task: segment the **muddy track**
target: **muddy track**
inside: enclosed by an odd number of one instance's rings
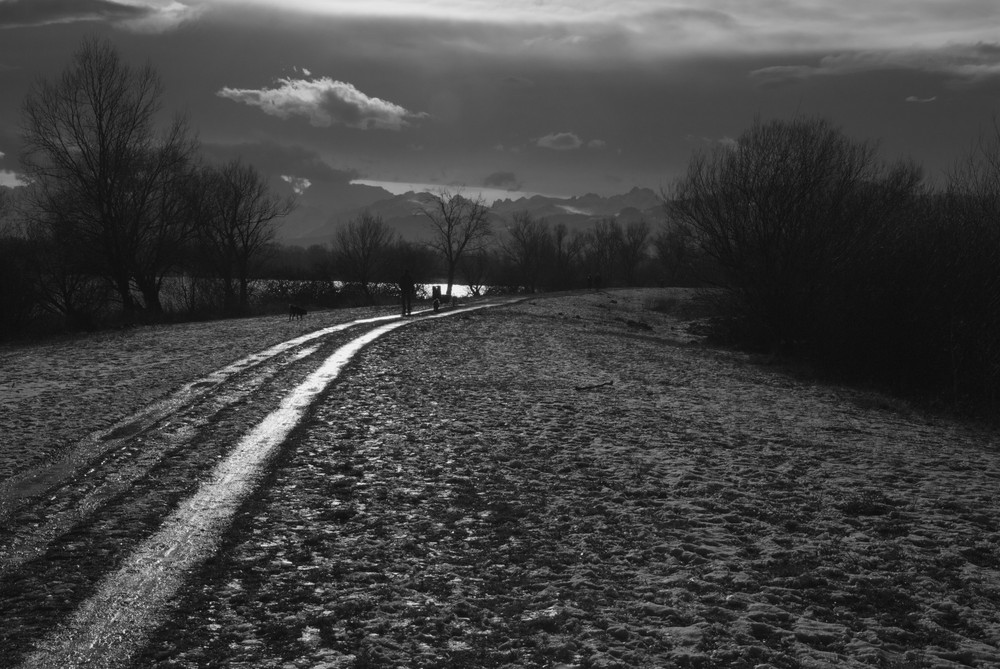
[[[123,649],[110,635],[123,626],[106,608],[119,604],[109,590],[132,588],[132,602],[147,598],[132,616],[149,615],[183,575],[183,571],[209,554],[213,536],[226,524],[227,508],[239,505],[241,494],[228,500],[226,489],[254,487],[255,466],[266,465],[267,453],[250,455],[262,460],[248,465],[233,455],[260,449],[260,439],[283,439],[282,430],[290,429],[298,419],[276,415],[283,409],[304,412],[312,398],[326,386],[355,351],[381,334],[406,323],[392,316],[344,323],[305,335],[252,355],[189,384],[170,397],[118,423],[111,430],[85,438],[62,460],[6,480],[0,488],[0,618],[7,623],[0,632],[5,664],[25,656],[45,632],[61,625],[79,628],[80,624],[67,622],[74,611],[79,621],[81,607],[94,609],[91,615],[111,623],[100,639],[87,640],[84,645],[108,645],[108,654],[89,649],[84,655],[49,639],[48,650],[28,661],[26,666],[69,666],[65,654],[69,649],[82,666],[112,666]],[[160,571],[175,571],[170,578],[159,574],[147,583],[140,576],[152,561]],[[205,503],[198,498],[214,485],[219,492]],[[123,571],[130,575],[124,580],[114,575]],[[334,361],[336,369],[320,372]],[[205,524],[207,516],[219,517]]]

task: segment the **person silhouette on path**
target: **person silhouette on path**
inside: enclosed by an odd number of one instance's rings
[[[399,283],[402,301],[402,315],[407,316],[411,314],[413,297],[415,293],[415,283],[408,269],[404,271]]]

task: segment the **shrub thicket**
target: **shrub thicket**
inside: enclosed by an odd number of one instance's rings
[[[703,253],[714,260],[728,299],[724,325],[727,332],[743,345],[804,355],[844,376],[890,386],[894,389],[997,408],[1000,403],[1000,136],[980,143],[970,158],[954,171],[945,192],[931,192],[915,166],[880,162],[873,144],[853,141],[825,120],[799,118],[788,121],[755,122],[732,146],[697,155],[671,194],[670,213],[676,225],[692,228]]]

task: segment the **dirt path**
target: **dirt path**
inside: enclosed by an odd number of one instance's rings
[[[6,479],[0,486],[0,514],[4,520],[6,540],[0,549],[0,572],[5,578],[3,612],[14,617],[48,616],[48,606],[39,610],[31,595],[66,577],[67,563],[108,541],[104,520],[116,523],[135,518],[137,506],[155,506],[144,519],[147,531],[160,527],[138,544],[145,532],[117,544],[115,554],[125,561],[98,586],[101,571],[91,562],[76,574],[86,583],[73,586],[74,597],[61,602],[64,614],[70,607],[79,605],[71,620],[48,636],[25,662],[24,667],[118,667],[143,638],[143,633],[187,572],[209,555],[237,509],[256,484],[271,455],[301,419],[304,412],[358,350],[389,331],[412,322],[387,315],[351,321],[308,333],[244,358],[189,384],[103,433],[86,438],[58,460]],[[32,639],[32,625],[23,625],[2,632],[9,658]],[[256,427],[239,439],[243,426],[265,411]],[[78,604],[76,597],[94,586],[97,592]],[[364,333],[345,342],[344,335],[358,330]],[[180,505],[160,524],[160,518],[176,503]],[[268,414],[267,408],[280,400],[280,406]],[[311,368],[304,380],[294,381]]]
[[[211,424],[212,432],[228,434],[232,429],[220,429],[220,417],[238,403],[247,401],[267,383],[297,367],[320,350],[316,341],[326,339],[327,348],[334,334],[397,318],[391,315],[349,321],[304,334],[238,360],[206,376],[186,384],[177,391],[118,422],[107,431],[92,434],[74,444],[53,461],[20,471],[0,482],[0,521],[6,528],[7,540],[0,549],[0,576],[43,553],[49,543],[89,517],[98,509],[131,488],[167,458],[185,458],[194,447],[196,438]],[[38,521],[25,524],[24,518]]]
[[[996,433],[894,411],[868,394],[809,385],[748,364],[742,357],[687,346],[672,322],[628,304],[587,296],[425,325],[397,333],[362,353],[352,375],[336,386],[284,452],[264,495],[241,513],[220,554],[186,587],[171,625],[162,629],[142,656],[142,667],[323,667],[923,667],[996,666],[1000,661],[1000,557],[997,553],[1000,468]]]
[[[235,514],[234,524],[202,567],[190,571],[131,667],[154,667],[646,667],[997,666],[1000,662],[999,442],[997,432],[924,416],[876,395],[798,382],[737,355],[698,347],[677,319],[649,309],[649,294],[603,293],[543,300],[450,319],[419,322],[388,334],[359,353],[343,378],[323,392],[303,423],[276,451],[259,490]],[[113,548],[136,529],[111,510],[92,524],[101,541],[69,536],[14,571],[15,580],[0,582],[0,602],[21,601],[0,612],[6,633],[0,644],[21,653],[50,630],[52,614],[66,616],[88,591],[87,563],[123,564],[128,551]],[[47,579],[56,582],[40,601],[37,587]]]

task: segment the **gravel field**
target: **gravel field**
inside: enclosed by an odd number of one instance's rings
[[[1000,667],[1000,435],[994,430],[926,415],[873,393],[806,382],[742,354],[706,348],[677,315],[648,308],[686,293],[653,289],[558,296],[412,324],[388,334],[362,351],[284,444],[258,491],[243,505],[216,554],[194,571],[130,666],[167,668],[558,667]],[[155,398],[254,351],[352,314],[329,312],[300,325],[275,318],[146,329],[1,352],[0,431],[18,436],[1,447],[7,473],[50,458],[85,434],[109,426]]]

